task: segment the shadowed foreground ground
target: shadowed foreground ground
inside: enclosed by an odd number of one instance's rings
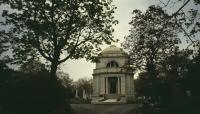
[[[115,105],[99,105],[83,104],[71,104],[72,111],[71,114],[136,114],[136,109],[138,106],[138,104],[131,104]]]

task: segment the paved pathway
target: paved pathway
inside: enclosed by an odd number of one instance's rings
[[[100,105],[84,104],[71,104],[72,112],[71,114],[136,114],[136,108],[139,106],[136,104],[129,104],[113,105]]]

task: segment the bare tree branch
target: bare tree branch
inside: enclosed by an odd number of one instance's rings
[[[162,2],[164,1],[159,0],[161,4],[162,3],[164,6],[165,7],[169,5],[167,4],[169,4],[171,0],[168,0],[167,3]]]
[[[187,0],[177,11],[170,16],[171,17],[176,16],[188,3],[192,0]]]
[[[44,52],[40,47],[41,46],[38,46],[36,47],[40,54],[46,59],[50,61],[54,61],[53,60],[50,56],[47,56]]]
[[[85,40],[79,42],[79,39],[81,34],[79,34],[79,37],[78,35],[76,43],[68,56],[58,62],[59,64],[66,61],[67,60],[74,54],[76,48],[82,44],[90,40],[91,34],[92,33],[91,28],[87,38],[85,38]]]
[[[41,44],[43,48],[43,50],[49,57],[54,58],[50,55],[49,50],[47,50],[47,49],[43,43],[41,43]],[[42,48],[41,47],[41,49],[42,49]]]

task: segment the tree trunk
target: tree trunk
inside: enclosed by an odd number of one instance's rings
[[[54,49],[54,58],[52,62],[51,60],[51,66],[50,77],[51,81],[56,83],[57,82],[57,78],[56,74],[57,68],[59,64],[58,62],[59,60],[60,54],[60,50],[58,48],[58,47]]]
[[[50,79],[52,82],[56,82],[57,80],[56,71],[57,73],[58,62],[57,61],[53,61],[52,63],[51,61],[51,68],[50,75]]]

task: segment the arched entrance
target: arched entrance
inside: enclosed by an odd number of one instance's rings
[[[117,94],[117,77],[108,77],[109,89],[109,94]]]

